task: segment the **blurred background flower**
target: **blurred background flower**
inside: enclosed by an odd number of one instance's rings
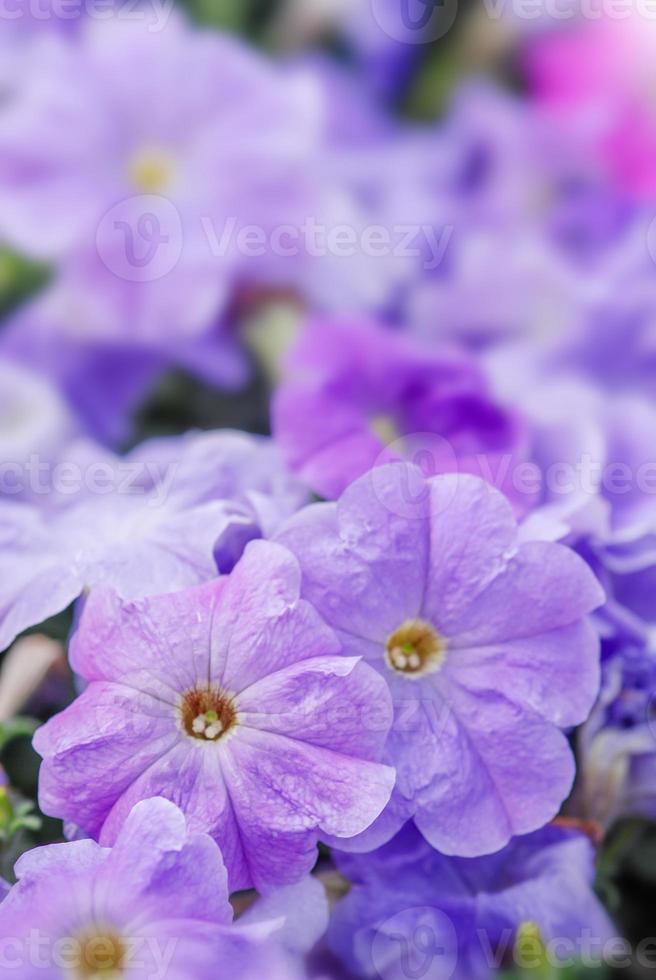
[[[333,501],[372,467],[400,458],[433,473],[475,473],[505,493],[519,522],[518,540],[567,544],[588,564],[604,587],[605,603],[593,614],[602,652],[601,691],[588,721],[567,731],[579,767],[563,820],[480,860],[445,857],[406,830],[371,856],[321,858],[318,871],[340,896],[327,938],[306,965],[311,980],[408,979],[398,964],[396,930],[427,928],[450,950],[449,917],[469,980],[486,971],[470,938],[480,926],[499,953],[500,930],[509,930],[504,968],[523,942],[539,952],[535,977],[592,975],[540,959],[550,939],[589,927],[606,936],[610,918],[636,951],[649,932],[656,885],[656,246],[656,12],[639,0],[226,0],[5,0],[0,5],[0,715],[0,899],[20,852],[62,839],[62,825],[37,811],[37,761],[28,741],[35,727],[68,706],[81,683],[66,664],[65,643],[91,586],[110,583],[127,599],[199,583],[234,568],[250,540],[270,537],[314,496]],[[569,660],[553,697],[579,696]],[[426,792],[414,742],[406,754],[418,796]],[[373,548],[367,516],[360,514],[361,548]],[[535,590],[536,616],[548,602]],[[342,581],[325,602],[337,603]],[[417,906],[430,913],[402,918]]]

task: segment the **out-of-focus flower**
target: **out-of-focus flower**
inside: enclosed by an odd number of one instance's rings
[[[38,457],[46,462],[54,460],[65,443],[79,430],[72,412],[58,392],[49,382],[46,377],[7,359],[0,359],[0,469],[2,473],[0,484],[0,494],[17,497],[24,496],[21,477],[31,457]]]
[[[430,456],[432,473],[457,471],[493,476],[498,473],[500,460],[522,460],[529,437],[518,414],[510,412],[492,400],[484,375],[473,360],[450,349],[432,350],[404,334],[363,319],[317,319],[307,327],[287,362],[288,376],[275,395],[272,412],[275,436],[292,469],[320,495],[333,499],[373,466],[398,458]],[[514,494],[518,509],[526,510],[530,499]],[[504,472],[512,472],[512,465],[504,467]],[[502,482],[502,490],[513,491]]]
[[[524,58],[527,73],[537,96],[545,101],[561,116],[569,111],[580,118],[586,113],[594,128],[595,137],[591,145],[598,155],[598,161],[618,182],[621,187],[647,199],[653,198],[656,187],[656,120],[651,95],[656,73],[653,56],[656,29],[652,19],[628,8],[625,16],[618,18],[609,15],[583,20],[561,31],[541,34],[527,46]]]
[[[188,587],[216,577],[215,549],[227,549],[238,558],[237,530],[248,527],[248,538],[270,533],[303,501],[304,493],[286,472],[271,441],[239,433],[219,432],[148,442],[121,459],[85,443],[70,445],[55,466],[24,474],[41,506],[0,501],[1,578],[0,595],[0,649],[4,649],[19,633],[64,609],[84,591],[96,585],[112,586],[126,599]]]
[[[562,730],[585,720],[599,690],[599,645],[596,632],[584,617],[603,602],[603,592],[585,563],[569,549],[546,542],[519,542],[511,508],[504,496],[476,477],[449,475],[425,479],[418,467],[398,463],[378,468],[356,481],[336,504],[318,504],[302,510],[280,531],[278,539],[298,556],[303,572],[303,592],[338,633],[347,655],[360,655],[386,678],[396,706],[395,722],[387,744],[387,758],[398,769],[395,793],[382,818],[361,838],[340,847],[365,850],[387,840],[411,817],[425,837],[443,852],[472,857],[499,849],[514,835],[533,831],[554,816],[572,786],[574,762]]]
[[[598,702],[590,718],[579,732],[578,741],[580,761],[579,786],[576,801],[578,809],[588,818],[596,820],[607,828],[620,817],[635,816],[656,819],[656,659],[652,650],[628,643],[604,663],[602,691]]]
[[[86,304],[97,304],[100,287],[92,278],[77,278],[65,269],[53,286],[20,309],[7,323],[0,339],[0,350],[11,358],[48,375],[58,387],[88,432],[105,443],[117,445],[131,436],[131,419],[157,378],[169,367],[182,367],[213,384],[232,389],[241,385],[249,373],[248,361],[236,335],[221,321],[201,335],[183,339],[165,333],[140,339],[122,334],[94,336],[87,328],[95,314]],[[121,323],[133,322],[129,301],[125,307]],[[108,325],[113,313],[107,305]]]
[[[295,219],[305,198],[307,152],[316,132],[313,91],[232,39],[188,26],[180,17],[171,16],[162,31],[151,32],[146,19],[89,22],[75,45],[53,43],[41,51],[19,93],[0,114],[0,202],[2,235],[29,254],[66,262],[63,329],[100,340],[171,345],[173,337],[196,337],[216,322],[245,263],[237,234],[243,226],[256,226],[263,233]]]
[[[387,116],[362,89],[357,74],[337,69],[324,58],[295,59],[287,71],[320,93],[320,128],[310,168],[313,186],[311,211],[307,212],[301,232],[296,261],[270,255],[265,268],[270,280],[285,278],[316,309],[343,314],[344,310],[366,314],[397,315],[407,292],[424,276],[442,267],[453,235],[445,197],[452,150],[435,126],[412,125]]]
[[[460,980],[479,980],[497,975],[495,968],[512,962],[513,950],[521,956],[520,942],[531,934],[535,940],[530,951],[534,967],[543,954],[546,965],[555,969],[559,962],[574,962],[584,949],[587,938],[592,936],[597,953],[614,934],[610,921],[592,889],[594,878],[594,852],[589,839],[583,834],[553,825],[512,841],[497,854],[475,859],[449,858],[432,849],[412,827],[405,828],[396,839],[372,854],[354,856],[336,855],[337,866],[353,883],[350,894],[336,906],[328,940],[357,976],[400,980],[415,973],[435,979],[452,976]]]
[[[656,393],[656,331],[653,312],[656,307],[656,290],[654,282],[654,260],[649,253],[656,255],[654,232],[647,223],[653,215],[648,215],[645,220],[638,221],[628,239],[619,249],[614,261],[599,270],[601,285],[582,310],[575,329],[571,330],[551,356],[551,370],[569,371],[574,370],[606,391],[617,393],[643,393],[653,397]]]
[[[585,540],[600,554],[605,553],[618,568],[623,554],[637,568],[656,523],[656,442],[654,436],[656,413],[650,400],[641,395],[604,390],[585,377],[568,369],[545,369],[545,361],[510,348],[487,362],[495,389],[507,405],[523,408],[530,446],[526,453],[533,475],[526,473],[526,490],[532,489],[533,510],[523,523],[528,534],[568,540]],[[522,469],[508,475],[508,484],[521,486]]]
[[[382,679],[356,657],[341,657],[339,641],[310,605],[300,597],[300,570],[297,561],[283,547],[267,542],[252,542],[230,576],[193,590],[122,604],[115,593],[99,590],[88,597],[71,648],[72,667],[89,683],[81,697],[37,732],[34,745],[43,757],[39,796],[44,812],[70,819],[103,842],[112,841],[135,802],[159,794],[179,803],[194,829],[210,833],[221,846],[232,890],[292,883],[313,869],[318,837],[348,838],[364,831],[387,805],[394,782],[394,770],[378,762],[392,718],[389,696]],[[93,774],[103,771],[103,787],[99,788]]]
[[[0,971],[2,979],[15,976],[17,967],[23,980],[58,980],[65,976],[88,977],[125,974],[140,980],[158,975],[181,980],[208,980],[216,975],[216,962],[229,962],[232,974],[240,980],[255,980],[264,973],[280,980],[296,975],[294,968],[276,939],[285,920],[270,918],[250,927],[233,922],[225,867],[218,846],[208,837],[188,830],[182,813],[166,799],[150,799],[137,805],[128,817],[111,851],[89,840],[47,846],[25,853],[16,866],[18,881],[0,908],[1,935],[13,937],[11,964],[4,958]]]
[[[482,83],[462,85],[440,130],[442,151],[448,163],[440,178],[441,222],[453,228],[444,259],[433,273],[423,275],[406,297],[407,319],[425,336],[464,343],[480,352],[495,345],[524,342],[543,355],[576,341],[584,323],[596,312],[618,303],[618,279],[626,285],[619,292],[634,291],[627,278],[648,267],[646,214],[637,204],[610,183],[591,163],[581,136],[582,122],[556,122],[538,107]],[[592,357],[601,357],[599,344]],[[642,271],[643,286],[650,278]]]
[[[527,488],[536,489],[534,509],[522,520],[522,537],[562,541],[575,548],[594,569],[608,596],[596,619],[607,642],[613,641],[613,649],[629,643],[654,645],[651,639],[655,622],[652,597],[656,581],[656,415],[651,399],[638,391],[631,392],[626,384],[602,386],[583,373],[583,364],[570,362],[566,357],[547,360],[509,348],[487,362],[496,389],[509,405],[523,407],[531,435]],[[511,485],[521,474],[520,468],[508,478]]]

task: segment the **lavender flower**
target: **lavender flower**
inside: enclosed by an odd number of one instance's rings
[[[24,854],[15,868],[19,880],[0,907],[0,932],[6,947],[0,968],[2,979],[19,975],[26,980],[126,975],[135,980],[209,980],[216,975],[216,962],[230,962],[232,974],[240,980],[256,980],[264,970],[278,980],[294,975],[294,969],[281,947],[273,944],[284,922],[275,918],[276,902],[270,901],[271,920],[261,919],[257,925],[235,924],[228,896],[227,876],[219,849],[209,837],[189,831],[180,810],[164,799],[151,799],[138,804],[129,815],[111,850],[88,840],[39,848]],[[313,900],[306,887],[296,895],[297,900]],[[289,905],[288,897],[279,906]]]
[[[573,785],[574,761],[562,731],[586,719],[599,689],[598,638],[585,616],[603,602],[603,592],[585,563],[569,549],[546,542],[520,542],[510,506],[503,496],[478,478],[452,475],[425,479],[418,467],[397,463],[375,469],[354,483],[336,504],[318,504],[299,512],[282,530],[277,538],[296,554],[303,570],[303,593],[337,632],[348,655],[360,655],[386,679],[395,702],[396,718],[387,745],[387,758],[398,770],[393,800],[376,826],[348,847],[367,849],[389,838],[411,817],[427,840],[445,853],[472,857],[498,850],[514,835],[532,832],[554,816]]]
[[[229,37],[191,27],[181,16],[171,16],[162,30],[153,32],[146,18],[88,21],[75,44],[51,42],[35,59],[18,94],[0,113],[0,203],[2,236],[27,253],[63,262],[64,299],[76,315],[63,318],[65,331],[102,339],[170,346],[174,338],[196,338],[213,326],[225,307],[245,261],[235,235],[244,225],[272,229],[306,210],[304,171],[308,146],[312,144],[313,93]],[[193,85],[179,86],[181,77],[193,78]]]
[[[308,326],[288,361],[289,378],[279,387],[273,402],[273,427],[279,444],[294,471],[322,496],[334,498],[375,464],[414,455],[429,454],[435,472],[459,471],[496,474],[501,457],[520,457],[526,438],[519,415],[507,411],[493,401],[481,371],[472,360],[451,350],[433,351],[407,336],[365,320],[318,319]],[[526,507],[527,501],[515,495],[518,506]]]
[[[0,539],[2,543],[0,602],[0,650],[7,646],[19,633],[64,609],[84,591],[98,585],[112,586],[126,599],[188,587],[214,578],[217,571],[215,551],[230,550],[234,561],[239,544],[235,534],[247,527],[249,537],[270,532],[303,501],[304,493],[279,463],[277,451],[267,439],[226,432],[149,442],[122,460],[83,442],[68,447],[62,459],[67,481],[60,489],[56,484],[57,470],[45,465],[45,474],[32,472],[24,477],[39,481],[34,488],[40,506],[10,502],[0,503]]]
[[[113,840],[132,806],[145,796],[162,795],[179,803],[194,829],[210,833],[220,843],[233,889],[292,883],[313,868],[317,837],[349,838],[365,830],[387,804],[394,782],[394,771],[378,763],[391,720],[389,696],[381,678],[356,657],[342,657],[339,642],[310,605],[299,597],[301,571],[292,555],[276,544],[253,541],[229,577],[183,592],[125,604],[107,589],[90,593],[71,646],[71,665],[89,685],[75,703],[36,732],[35,746],[43,757],[39,797],[44,811],[72,820],[103,843]],[[101,787],[94,776],[102,772]]]
[[[513,951],[522,955],[521,936],[534,936],[531,952],[534,961],[540,946],[552,967],[564,962],[575,963],[590,936],[597,956],[613,933],[611,924],[593,892],[594,854],[589,838],[578,832],[551,825],[523,838],[516,838],[497,854],[475,859],[449,858],[435,851],[409,826],[390,843],[371,854],[354,856],[336,855],[337,866],[353,883],[350,894],[337,905],[331,925],[328,942],[358,976],[396,980],[416,974],[435,980],[452,976],[459,980],[480,980],[495,975],[495,968],[512,962]]]

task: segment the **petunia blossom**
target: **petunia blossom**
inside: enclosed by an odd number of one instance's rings
[[[112,842],[134,803],[148,796],[161,795],[179,804],[194,829],[210,833],[220,844],[233,890],[253,886],[263,888],[295,882],[312,869],[318,837],[350,838],[364,831],[387,805],[394,782],[394,771],[379,761],[391,720],[391,704],[384,681],[357,657],[343,657],[338,640],[309,603],[300,598],[301,571],[295,558],[278,544],[252,541],[231,575],[191,590],[125,603],[107,589],[89,594],[71,645],[71,665],[88,686],[74,703],[36,732],[34,745],[43,757],[39,798],[44,811],[72,821],[103,843]]]
[[[182,813],[165,799],[150,799],[135,806],[111,849],[86,840],[37,848],[24,854],[15,867],[18,881],[0,907],[0,944],[8,937],[0,965],[0,977],[4,980],[20,975],[21,980],[63,980],[107,976],[137,980],[210,980],[216,976],[216,962],[229,962],[231,974],[240,980],[257,980],[264,972],[278,980],[296,976],[292,958],[288,957],[279,936],[288,923],[276,913],[289,908],[289,896],[273,899],[253,923],[233,923],[226,872],[219,848],[208,836],[189,831]],[[316,902],[315,890],[304,883],[295,897],[300,902]]]
[[[509,502],[486,482],[471,476],[444,475],[426,479],[419,468],[402,462],[373,470],[352,485],[337,503],[316,504],[296,514],[276,537],[298,557],[303,571],[303,593],[338,633],[346,656],[360,655],[387,681],[396,707],[395,722],[387,744],[387,760],[397,768],[398,778],[392,802],[376,825],[358,841],[347,842],[347,848],[369,849],[392,836],[405,821],[413,818],[422,834],[443,853],[474,857],[499,849],[514,835],[530,833],[554,816],[573,785],[574,759],[563,731],[586,719],[599,689],[599,639],[585,616],[602,603],[604,593],[587,565],[571,549],[549,542],[521,542]]]
[[[111,586],[127,599],[189,587],[216,577],[218,552],[239,553],[240,534],[247,539],[270,532],[304,500],[304,491],[282,466],[276,447],[267,438],[226,431],[148,441],[122,459],[83,441],[69,445],[55,464],[24,472],[36,504],[0,501],[0,649],[4,649],[22,631],[65,609],[86,590],[98,585]]]
[[[511,468],[499,465],[503,459],[521,458],[527,436],[520,415],[496,403],[476,362],[450,348],[434,350],[413,338],[366,319],[322,318],[310,322],[288,360],[288,375],[276,393],[273,404],[273,427],[278,442],[291,468],[317,492],[332,499],[375,464],[401,458],[429,457],[435,472],[462,471],[501,477],[502,487],[512,493],[502,478]],[[525,507],[528,502],[515,494],[517,505]]]
[[[53,39],[35,52],[18,93],[0,113],[0,227],[3,237],[25,253],[60,263],[54,288],[67,309],[60,326],[66,336],[169,347],[175,338],[193,339],[212,328],[230,300],[232,288],[246,263],[238,232],[254,224],[263,233],[306,214],[305,176],[308,148],[313,146],[315,98],[312,87],[297,81],[235,39],[193,27],[182,14],[169,12],[165,23],[155,32],[147,17],[86,19],[74,44]]]
[[[589,839],[578,830],[552,825],[512,842],[496,854],[475,859],[449,858],[431,849],[414,828],[408,827],[389,844],[369,855],[336,855],[337,867],[353,883],[349,895],[337,905],[328,937],[331,946],[358,976],[396,980],[419,975],[435,980],[486,980],[498,975],[496,968],[516,963],[512,955],[531,957],[534,966],[543,955],[545,964],[574,964],[593,936],[596,951],[615,935],[610,921],[594,892],[594,849]]]

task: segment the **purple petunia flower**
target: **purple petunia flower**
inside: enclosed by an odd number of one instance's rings
[[[498,461],[521,457],[526,438],[520,418],[493,401],[482,373],[472,360],[451,350],[434,351],[397,332],[364,320],[319,320],[312,322],[302,335],[288,363],[290,377],[279,387],[273,402],[273,425],[278,443],[294,471],[322,496],[335,498],[358,477],[377,464],[400,458],[429,456],[434,472],[464,471],[493,476],[501,471]],[[517,506],[525,508],[528,502],[515,494]]]
[[[592,889],[594,878],[594,852],[589,839],[582,833],[553,825],[513,841],[496,854],[476,859],[448,858],[431,849],[414,828],[407,827],[396,839],[372,854],[354,856],[336,855],[338,867],[353,883],[350,894],[336,906],[328,941],[358,977],[381,977],[385,980],[402,980],[410,976],[421,976],[431,980],[479,980],[497,975],[495,968],[512,961],[514,947],[521,954],[521,936],[531,934],[539,941],[529,949],[534,960],[540,945],[551,966],[576,961],[589,945],[591,954],[600,957],[605,942],[613,936],[612,925]]]
[[[219,849],[209,836],[188,832],[183,815],[172,803],[162,799],[150,799],[137,805],[127,819],[111,850],[88,840],[42,847],[24,854],[16,866],[18,881],[0,908],[0,943],[3,949],[0,971],[3,980],[20,975],[21,980],[63,980],[68,977],[125,976],[137,980],[208,980],[216,976],[216,962],[230,962],[231,974],[240,980],[256,980],[264,971],[279,980],[295,975],[294,965],[283,949],[285,922],[277,913],[288,910],[289,896],[269,900],[269,908],[236,925],[228,898],[227,875]],[[315,889],[303,884],[295,898],[299,901],[316,902]]]
[[[413,323],[423,336],[466,343],[477,351],[501,344],[524,342],[544,357],[555,348],[575,344],[585,321],[597,311],[635,303],[635,270],[648,264],[648,226],[652,216],[610,185],[606,175],[590,165],[584,122],[581,118],[567,125],[546,115],[523,99],[488,84],[477,82],[461,85],[441,129],[442,139],[450,148],[451,169],[441,183],[444,205],[442,222],[458,230],[450,239],[445,260],[433,275],[425,275],[409,293],[405,322]],[[590,361],[607,360],[609,370],[628,361],[626,348],[616,340],[634,332],[628,315],[621,331],[612,340],[598,312],[590,326]],[[645,273],[639,288],[643,296],[649,288],[650,275]],[[495,259],[503,253],[503,264]]]
[[[426,479],[416,466],[398,463],[375,469],[354,483],[336,504],[316,504],[300,512],[279,532],[278,539],[297,555],[303,570],[303,593],[338,633],[346,655],[360,655],[388,681],[397,712],[387,746],[387,760],[397,768],[397,785],[391,804],[371,831],[344,849],[367,849],[389,838],[411,817],[427,839],[445,853],[473,857],[499,849],[514,835],[532,832],[554,816],[572,787],[574,760],[562,731],[586,719],[599,688],[599,640],[585,616],[603,601],[603,591],[584,562],[572,550],[547,542],[520,542],[510,506],[501,494],[476,477],[448,475]]]
[[[173,338],[196,338],[212,327],[230,299],[235,280],[243,274],[244,252],[237,238],[241,227],[254,225],[264,232],[295,219],[299,224],[307,209],[305,172],[308,148],[314,146],[314,91],[227,36],[192,27],[180,14],[169,16],[163,29],[153,32],[147,18],[87,20],[74,44],[55,40],[38,51],[15,97],[0,112],[0,207],[2,236],[24,252],[63,263],[55,293],[66,283],[60,302],[70,315],[63,318],[63,330],[102,340],[170,347]],[[194,80],[181,87],[180,78]]]
[[[286,472],[270,439],[225,431],[148,442],[121,459],[84,442],[70,445],[54,467],[42,464],[44,471],[31,469],[22,474],[40,505],[0,502],[0,649],[4,649],[20,632],[63,610],[86,589],[99,585],[114,587],[126,599],[189,587],[216,577],[218,553],[230,552],[232,560],[238,556],[240,541],[271,532],[304,501],[304,491]]]
[[[43,757],[39,795],[44,811],[69,819],[103,842],[113,840],[131,807],[146,796],[161,795],[178,802],[195,829],[210,833],[220,843],[233,889],[291,883],[313,868],[318,836],[351,837],[365,830],[387,805],[394,782],[394,771],[378,762],[391,721],[390,698],[381,677],[356,658],[342,656],[339,642],[311,606],[299,597],[301,572],[294,557],[277,544],[253,541],[230,576],[187,591],[125,604],[110,590],[90,593],[71,646],[71,666],[89,684],[78,700],[36,732],[35,746]]]

